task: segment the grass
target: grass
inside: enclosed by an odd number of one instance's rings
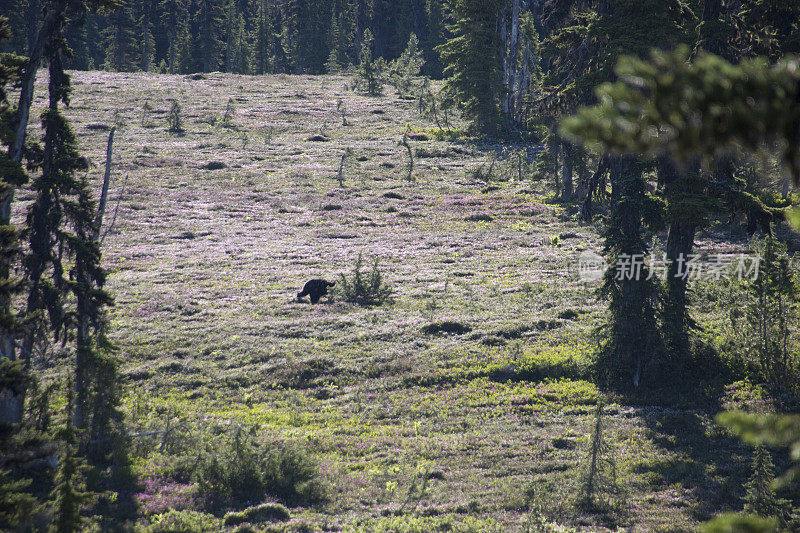
[[[67,110],[84,152],[95,162],[103,161],[107,133],[97,125],[111,124],[117,111],[127,125],[117,134],[110,205],[115,203],[125,175],[128,179],[115,227],[104,243],[104,262],[110,273],[108,287],[116,299],[110,335],[121,350],[128,419],[137,432],[181,425],[162,446],[160,437],[138,439],[134,461],[141,478],[154,480],[144,495],[188,510],[152,516],[166,528],[170,521],[219,526],[221,519],[193,514],[195,489],[181,459],[220,431],[239,426],[252,428],[260,441],[290,442],[307,450],[318,462],[330,500],[322,506],[293,508],[286,528],[330,528],[351,531],[515,531],[534,521],[592,530],[632,526],[649,531],[689,530],[717,511],[737,508],[749,459],[746,448],[712,428],[713,412],[628,404],[614,397],[606,417],[625,493],[624,512],[602,516],[575,510],[576,483],[589,438],[593,407],[601,393],[592,381],[593,331],[606,313],[592,286],[580,284],[574,263],[581,251],[601,249],[596,227],[579,225],[563,206],[550,202],[541,182],[504,180],[489,186],[468,176],[493,155],[457,132],[439,133],[415,113],[415,103],[389,96],[372,98],[343,91],[344,77],[322,77],[208,75],[196,81],[182,76],[74,72],[73,106]],[[313,306],[296,302],[294,296],[307,279],[347,274],[360,254],[379,257],[382,273],[394,289],[393,304],[365,307],[338,301]],[[431,133],[429,141],[415,141],[417,182],[405,182],[404,148],[396,145],[406,128]],[[169,134],[166,119],[173,98],[181,102],[184,133]],[[235,129],[215,126],[205,118],[224,114],[229,96],[236,105]],[[352,149],[341,188],[336,178],[343,150]],[[729,392],[733,402],[758,399],[737,386]],[[34,116],[43,109],[46,80],[40,78]],[[420,468],[436,473],[419,494]],[[142,100],[151,103],[147,127],[140,127]],[[346,104],[349,126],[342,126],[337,101]],[[98,187],[104,170],[95,166],[91,175]],[[719,310],[709,309],[700,319],[713,321]],[[323,128],[328,142],[310,142]],[[717,246],[709,237],[699,247]],[[242,134],[251,141],[242,149]]]

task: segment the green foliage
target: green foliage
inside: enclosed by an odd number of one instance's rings
[[[745,503],[744,512],[758,515],[765,518],[776,518],[783,524],[788,502],[777,498],[775,494],[773,486],[775,478],[773,461],[771,455],[764,446],[758,445],[755,450],[752,466],[753,472],[747,484],[747,493],[745,497]]]
[[[17,480],[13,479],[8,471],[0,470],[0,529],[5,530],[14,530],[18,527],[26,523],[38,508],[38,502],[28,491],[31,481],[27,479]]]
[[[66,426],[58,432],[62,445],[58,471],[56,475],[54,488],[51,493],[53,512],[53,521],[50,528],[51,533],[74,533],[82,530],[87,523],[86,519],[81,516],[81,508],[86,505],[95,502],[98,495],[86,490],[84,475],[88,468],[83,459],[77,456],[77,446],[78,440],[76,431],[72,424],[72,418],[68,415]],[[72,412],[73,395],[71,381],[67,386],[67,399],[68,413]]]
[[[224,516],[223,523],[226,526],[234,526],[246,523],[257,523],[277,521],[288,521],[291,517],[290,511],[284,506],[278,503],[266,503],[250,507],[239,512],[229,512]]]
[[[167,121],[168,125],[168,132],[173,133],[179,134],[184,132],[183,123],[181,113],[181,106],[177,101],[173,101],[170,110]]]
[[[372,96],[382,95],[386,66],[383,58],[373,59],[374,38],[371,31],[368,28],[364,33],[360,57],[360,61],[353,82],[353,89],[363,91]]]
[[[414,80],[420,73],[424,64],[424,60],[419,45],[419,40],[416,35],[412,33],[409,39],[408,44],[402,55],[396,60],[389,65],[389,81],[395,88],[401,97],[405,97],[411,94],[413,86]]]
[[[733,326],[743,329],[746,341],[745,354],[756,354],[762,376],[767,382],[786,392],[791,392],[797,385],[798,362],[795,354],[796,344],[792,327],[798,322],[797,302],[800,297],[800,290],[785,245],[769,234],[763,241],[755,244],[755,251],[760,258],[759,273],[755,280],[747,282],[746,286],[749,298],[744,309],[744,322]]]
[[[212,515],[207,514],[195,511],[185,510],[182,511],[170,510],[167,512],[150,517],[151,524],[143,527],[137,527],[136,531],[143,533],[174,533],[178,532],[183,533],[210,533],[220,531],[222,527],[222,521]]]
[[[663,205],[647,193],[639,162],[631,158],[616,158],[614,164],[619,195],[605,228],[603,252],[609,265],[604,275],[600,295],[609,300],[610,315],[608,321],[600,330],[604,341],[598,363],[601,378],[613,383],[632,383],[637,387],[647,364],[659,355],[662,346],[657,319],[661,297],[659,284],[655,278],[651,279],[648,268],[643,265],[639,273],[620,269],[634,257],[645,257],[648,253],[648,247],[643,234],[645,230],[653,231],[659,228],[663,209]]]
[[[503,85],[498,54],[500,47],[500,39],[495,25],[501,6],[500,0],[452,0],[448,3],[453,22],[448,28],[452,36],[448,41],[437,48],[446,67],[444,72],[450,76],[446,81],[445,88],[461,105],[465,116],[470,122],[474,130],[484,132],[497,132],[501,125],[500,100],[505,90]]]
[[[364,306],[380,305],[390,302],[393,289],[383,281],[383,276],[379,268],[379,258],[374,258],[371,270],[367,272],[363,272],[363,257],[360,253],[349,278],[343,274],[340,275],[340,290],[344,300]]]
[[[800,144],[796,139],[800,117],[800,109],[796,104],[800,95],[800,67],[796,58],[788,58],[770,66],[762,59],[746,59],[736,66],[719,57],[702,53],[690,62],[686,46],[671,52],[654,52],[649,61],[627,57],[620,60],[616,72],[620,81],[597,88],[598,105],[578,111],[577,117],[564,120],[562,127],[564,134],[584,141],[598,149],[637,154],[648,157],[655,157],[666,154],[687,161],[699,156],[710,158],[723,156],[739,146],[755,154],[772,142],[779,147],[781,158],[791,172],[796,182],[800,182]]]
[[[199,493],[207,508],[215,512],[231,507],[245,506],[263,500],[269,496],[291,503],[312,504],[323,501],[326,497],[315,461],[299,448],[258,443],[253,435],[238,428],[224,443],[218,443],[204,455],[194,475],[199,485]]]
[[[746,442],[756,445],[764,445],[783,448],[788,448],[791,460],[795,463],[776,483],[774,487],[783,487],[800,479],[800,416],[794,415],[756,415],[733,411],[719,414],[716,419],[718,423],[731,429]]]
[[[701,528],[701,533],[778,533],[780,530],[776,519],[772,518],[765,518],[758,516],[739,513],[729,513],[720,516],[704,524]]]

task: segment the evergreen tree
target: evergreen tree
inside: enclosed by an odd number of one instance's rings
[[[255,74],[265,74],[273,70],[273,57],[272,50],[274,38],[272,28],[270,0],[259,0],[255,27],[254,50],[254,61],[253,65]]]
[[[54,337],[65,342],[75,338],[75,363],[74,370],[75,402],[72,421],[78,430],[86,428],[90,419],[90,400],[94,390],[102,397],[103,392],[94,388],[93,369],[97,368],[96,353],[103,343],[104,319],[103,308],[112,301],[102,289],[106,276],[101,266],[96,221],[96,210],[85,174],[75,175],[87,169],[87,161],[78,152],[76,139],[68,122],[60,112],[59,104],[69,105],[70,78],[64,71],[62,58],[66,48],[61,27],[56,27],[49,41],[47,56],[49,67],[49,106],[42,116],[44,143],[41,174],[32,182],[35,197],[28,214],[30,253],[24,260],[30,289],[27,310],[29,314],[46,311]],[[32,329],[23,342],[23,354],[27,358],[31,352],[38,329]],[[66,258],[73,258],[72,268],[67,271]]]
[[[344,54],[343,51],[343,41],[338,18],[336,12],[334,11],[331,18],[331,24],[329,32],[329,55],[325,65],[325,69],[327,73],[336,73],[341,72],[343,67],[342,63]]]
[[[354,89],[363,91],[372,96],[376,96],[382,94],[383,89],[384,75],[384,69],[385,65],[381,58],[377,60],[373,60],[373,55],[372,51],[374,44],[374,39],[371,31],[368,28],[364,33],[360,60],[354,81]]]
[[[177,41],[174,62],[175,72],[187,74],[195,71],[194,52],[193,40],[192,39],[188,22],[181,22],[179,25],[180,29],[177,35]]]
[[[184,72],[180,67],[179,47],[180,48],[179,36],[186,39],[186,36],[181,36],[181,31],[186,28],[184,17],[186,8],[183,0],[161,0],[159,4],[159,9],[161,16],[160,21],[166,35],[167,42],[166,55],[166,61],[169,73],[173,74],[179,71]]]
[[[108,17],[109,25],[103,32],[104,44],[106,52],[104,66],[105,70],[128,72],[137,70],[144,59],[140,55],[143,46],[137,34],[137,26],[131,5],[126,4]]]
[[[32,481],[28,480],[14,480],[8,471],[0,470],[0,528],[6,531],[22,530],[21,526],[26,525],[30,526],[29,522],[31,517],[38,506],[36,499],[27,492]]]
[[[215,0],[194,0],[196,35],[194,46],[195,57],[203,72],[211,72],[219,69],[221,64],[220,52],[222,48],[222,42],[220,38],[223,33],[222,27],[223,23],[222,6]]]
[[[777,498],[773,486],[775,480],[774,465],[769,451],[763,446],[759,445],[755,449],[752,466],[753,472],[747,484],[747,493],[745,497],[745,502],[744,512],[758,515],[765,518],[777,518],[780,523],[784,522],[788,501]]]
[[[633,157],[617,157],[610,159],[611,170],[615,192],[611,215],[604,230],[604,254],[609,264],[600,293],[609,300],[610,319],[600,330],[605,340],[598,364],[608,383],[630,383],[638,387],[648,361],[646,357],[653,358],[660,353],[661,341],[657,319],[660,306],[660,290],[657,280],[651,276],[648,268],[640,263],[649,253],[644,232],[659,230],[663,206],[647,193],[640,162]]]
[[[403,53],[397,60],[393,61],[389,69],[389,80],[401,96],[406,97],[411,91],[414,80],[421,72],[424,62],[419,46],[419,40],[413,32],[410,36],[407,46]]]
[[[19,423],[22,418],[23,405],[28,374],[21,368],[5,364],[16,359],[16,344],[21,335],[24,324],[12,306],[14,298],[23,293],[25,288],[21,280],[14,275],[14,270],[21,257],[21,232],[11,221],[11,202],[16,189],[28,180],[20,162],[12,160],[7,149],[14,139],[13,124],[15,113],[8,100],[8,89],[21,78],[23,58],[10,54],[0,54],[0,147],[0,194],[3,208],[0,212],[0,398],[0,423]],[[0,16],[0,43],[11,37],[7,18]]]
[[[786,245],[782,243],[773,235],[769,235],[755,247],[760,259],[758,276],[747,285],[750,299],[745,308],[745,327],[750,333],[751,344],[748,351],[757,355],[758,363],[765,380],[786,392],[791,392],[797,386],[793,378],[798,362],[794,355],[791,340],[791,325],[798,322],[796,306],[800,293],[792,268]]]
[[[466,118],[471,121],[473,130],[489,132],[496,132],[501,126],[500,100],[504,92],[498,54],[500,46],[496,25],[501,5],[501,0],[452,0],[449,4],[453,19],[448,28],[453,37],[437,48],[446,67],[445,72],[449,75],[445,87],[462,105]]]
[[[75,533],[83,530],[87,522],[81,515],[81,507],[96,500],[96,495],[86,490],[83,474],[87,468],[85,462],[76,455],[78,440],[71,418],[67,417],[66,426],[60,432],[59,437],[62,443],[62,451],[55,480],[55,485],[51,494],[53,501],[53,522],[50,528],[51,533]],[[70,384],[68,395],[68,408],[72,408],[72,402],[73,398]]]
[[[138,17],[138,26],[141,32],[138,57],[139,57],[139,69],[144,72],[151,72],[155,70],[157,65],[155,60],[156,50],[156,45],[154,36],[152,30],[153,26],[152,21],[154,19],[152,8],[149,1],[145,1],[140,4],[140,13]]]
[[[424,51],[425,63],[424,74],[432,78],[438,79],[442,77],[443,73],[443,67],[437,49],[444,41],[444,25],[443,0],[426,0],[426,4],[427,32],[424,41]]]

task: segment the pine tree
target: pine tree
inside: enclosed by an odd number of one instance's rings
[[[419,49],[419,41],[416,35],[412,32],[405,50],[397,60],[393,61],[389,68],[389,80],[396,89],[401,97],[409,96],[415,79],[420,73],[424,63],[422,53]]]
[[[427,21],[427,32],[424,42],[424,51],[425,63],[424,74],[432,78],[437,79],[441,78],[443,74],[443,67],[437,49],[444,41],[444,23],[443,4],[442,0],[426,0],[425,8]]]
[[[28,214],[30,253],[25,260],[29,289],[27,310],[29,314],[45,311],[54,337],[65,342],[75,338],[75,360],[74,373],[75,399],[73,422],[77,429],[85,429],[89,422],[90,403],[94,390],[101,398],[103,393],[94,388],[93,370],[96,366],[95,354],[101,347],[105,322],[103,308],[112,302],[102,288],[106,276],[100,264],[96,207],[92,199],[86,175],[87,161],[77,151],[77,141],[68,122],[60,112],[59,104],[69,105],[70,78],[64,71],[62,59],[66,45],[61,34],[64,28],[56,27],[47,50],[50,76],[49,85],[49,107],[43,114],[44,145],[41,174],[33,182],[35,197]],[[22,345],[25,358],[31,353],[38,329],[31,329]],[[72,267],[68,270],[64,260],[72,258]]]
[[[179,36],[184,28],[186,28],[185,21],[182,20],[186,8],[182,0],[161,0],[159,4],[159,11],[161,14],[160,22],[165,32],[167,41],[166,58],[169,73],[173,74],[179,71],[184,72],[180,67],[179,48]]]
[[[186,74],[191,73],[195,71],[194,52],[193,40],[191,36],[189,24],[186,22],[181,22],[179,25],[180,28],[177,35],[177,40],[174,63],[175,72]]]
[[[204,73],[211,72],[219,69],[221,64],[222,36],[223,15],[221,5],[215,0],[195,0],[195,22],[197,31],[194,43],[194,50],[195,56]]]
[[[272,50],[274,37],[272,33],[271,9],[269,0],[259,0],[258,5],[257,16],[254,33],[254,68],[255,74],[265,74],[273,70],[273,59]]]
[[[81,515],[81,507],[95,501],[97,495],[86,490],[83,475],[87,468],[85,462],[77,456],[76,452],[78,441],[77,434],[69,416],[65,428],[60,431],[59,438],[62,443],[62,451],[55,480],[55,485],[51,493],[53,500],[53,522],[50,528],[51,533],[75,533],[83,530],[87,522]],[[72,408],[73,399],[71,383],[68,387],[68,407]]]
[[[342,35],[340,30],[339,21],[336,12],[334,11],[331,18],[331,23],[329,33],[329,55],[325,65],[325,71],[328,73],[338,73],[342,71],[343,44]]]
[[[128,72],[137,70],[142,61],[140,54],[142,47],[136,31],[137,25],[130,5],[125,5],[109,15],[109,25],[103,32],[104,44],[106,52],[104,66],[105,70]]]
[[[652,278],[647,267],[641,263],[649,252],[644,233],[660,229],[663,207],[658,201],[647,194],[641,163],[631,156],[610,158],[614,200],[610,217],[604,231],[604,254],[609,264],[600,293],[609,300],[610,319],[600,330],[605,340],[598,365],[609,383],[630,383],[638,387],[648,361],[646,357],[652,358],[659,354],[661,346],[657,317],[660,306],[660,290],[657,280]]]
[[[755,449],[752,466],[753,472],[746,486],[747,490],[745,501],[744,512],[758,515],[765,518],[777,518],[781,524],[785,521],[788,502],[777,497],[773,487],[775,479],[774,466],[770,453],[764,446],[758,445]]]
[[[446,67],[445,72],[450,75],[445,84],[445,90],[449,91],[462,104],[465,116],[471,123],[474,130],[488,132],[497,132],[501,125],[500,101],[504,92],[498,54],[500,46],[496,25],[501,5],[501,0],[452,0],[449,5],[454,21],[448,28],[453,37],[437,48]]]
[[[21,526],[29,521],[34,512],[38,507],[36,499],[28,493],[31,482],[30,480],[14,480],[8,471],[0,470],[0,529],[7,531],[21,530]]]
[[[382,94],[383,86],[384,69],[385,65],[382,58],[373,61],[373,53],[374,39],[371,31],[368,28],[364,33],[360,60],[354,81],[354,89],[361,90],[372,96],[376,96]]]
[[[139,57],[139,69],[144,72],[153,72],[157,66],[155,61],[156,45],[152,30],[152,24],[153,14],[150,10],[149,3],[144,3],[141,15],[138,18],[138,26],[142,33],[140,41],[138,57]]]
[[[756,245],[756,251],[760,259],[758,276],[748,284],[750,300],[745,308],[746,328],[750,334],[752,352],[756,354],[760,368],[766,381],[787,392],[792,392],[792,388],[796,387],[793,378],[798,362],[794,356],[791,339],[791,325],[797,323],[798,319],[795,305],[800,295],[786,245],[780,242],[774,235],[769,234],[763,242]]]
[[[11,203],[15,190],[28,180],[21,164],[11,159],[7,150],[15,136],[12,129],[14,114],[8,99],[8,88],[20,79],[24,58],[11,54],[0,54],[0,147],[0,193],[3,208],[0,212],[0,383],[0,422],[9,423],[18,423],[22,420],[23,405],[27,381],[27,373],[20,367],[13,368],[9,363],[16,359],[16,344],[21,335],[24,323],[14,310],[12,303],[15,297],[23,293],[25,288],[21,280],[14,275],[14,267],[19,264],[21,256],[21,232],[11,221]],[[0,42],[7,40],[11,34],[7,18],[0,16]]]

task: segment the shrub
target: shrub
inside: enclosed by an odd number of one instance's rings
[[[290,511],[284,506],[278,503],[266,503],[251,507],[239,512],[230,512],[225,515],[223,522],[225,526],[236,526],[245,523],[257,523],[275,521],[288,521],[291,517]]]
[[[379,305],[389,302],[393,291],[391,287],[383,281],[383,277],[378,267],[379,260],[375,258],[370,272],[362,272],[363,262],[363,258],[360,253],[353,269],[351,278],[349,279],[342,273],[340,290],[344,300],[350,302],[365,306]]]
[[[152,516],[150,526],[141,527],[137,527],[137,531],[144,533],[172,533],[177,532],[184,533],[190,533],[214,532],[221,530],[221,521],[214,516],[204,513],[186,510],[182,511],[169,510],[168,512]]]
[[[236,110],[235,103],[233,98],[229,98],[226,107],[221,123],[222,127],[234,129],[237,127],[234,122],[236,114]]]
[[[184,132],[183,124],[181,114],[181,106],[177,101],[173,101],[168,117],[168,131],[171,133],[180,133]]]
[[[325,491],[319,480],[319,474],[316,462],[301,449],[289,446],[263,445],[256,442],[250,434],[238,429],[228,442],[207,453],[198,466],[195,474],[199,487],[199,495],[209,510],[218,511],[227,507],[242,507],[266,499],[269,495],[291,504],[312,504],[325,500]]]

